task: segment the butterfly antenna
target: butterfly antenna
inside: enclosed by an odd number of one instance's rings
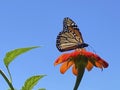
[[[93,47],[89,45],[88,49],[91,49],[96,55],[96,52]]]

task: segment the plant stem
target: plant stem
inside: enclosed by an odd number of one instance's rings
[[[6,67],[10,78],[10,82],[12,83],[12,77],[10,71],[8,67]]]
[[[78,76],[76,78],[76,82],[73,90],[77,90],[79,86],[83,76],[84,75],[85,67],[84,66],[80,68],[78,68]]]
[[[12,84],[7,77],[2,71],[1,69],[0,72],[0,73],[3,77],[11,89],[11,90],[15,90]]]

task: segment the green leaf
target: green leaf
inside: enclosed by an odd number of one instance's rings
[[[22,90],[32,90],[34,86],[38,83],[39,80],[45,76],[46,75],[35,75],[37,76],[33,76],[29,78],[25,81],[24,86],[23,85]],[[43,90],[44,90],[44,89],[43,88]]]
[[[18,56],[32,49],[37,48],[38,48],[38,46],[34,46],[32,47],[20,48],[7,52],[5,58],[4,59],[4,63],[7,68],[8,68],[9,64]]]

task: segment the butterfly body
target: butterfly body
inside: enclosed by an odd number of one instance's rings
[[[64,17],[63,24],[63,30],[58,34],[56,42],[56,46],[58,49],[58,50],[62,52],[65,51],[73,50],[79,48],[83,48],[88,46],[88,44],[84,43],[81,32],[80,32],[78,27],[75,22],[70,19],[71,18],[66,17],[65,19]]]

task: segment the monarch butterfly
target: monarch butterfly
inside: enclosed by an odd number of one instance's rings
[[[88,44],[84,43],[81,32],[80,32],[78,27],[75,22],[68,17],[66,17],[65,19],[64,17],[63,24],[63,30],[58,34],[56,42],[56,46],[60,52],[62,52],[72,50],[79,48],[83,48],[88,46]]]

